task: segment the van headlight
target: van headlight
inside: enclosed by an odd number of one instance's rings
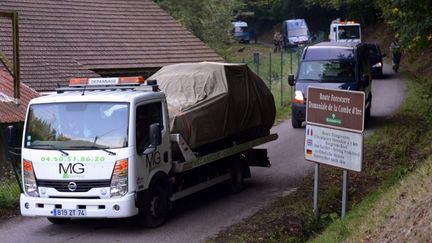
[[[23,173],[24,189],[27,195],[33,197],[39,197],[37,184],[32,163],[31,161],[24,159],[23,160]]]
[[[294,103],[303,104],[304,104],[304,97],[302,92],[298,90],[296,92],[295,90],[295,95],[293,101]]]
[[[123,159],[117,161],[114,167],[113,173],[112,173],[110,189],[111,197],[121,197],[123,196],[127,193],[128,189],[128,159]]]
[[[372,66],[374,68],[378,68],[382,67],[382,63],[380,62],[377,63]]]

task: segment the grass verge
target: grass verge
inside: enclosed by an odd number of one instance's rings
[[[301,52],[300,48],[291,53],[285,52],[274,53],[272,47],[258,44],[234,44],[218,51],[220,55],[224,57],[227,62],[236,63],[246,63],[253,71],[259,75],[271,90],[275,99],[276,111],[276,124],[290,116],[291,109],[290,106],[292,90],[287,81],[289,73],[296,73],[298,65],[298,58]]]
[[[16,181],[12,180],[7,180],[9,181],[0,181],[0,218],[5,217],[14,213],[15,213],[19,205],[19,201],[20,189]]]
[[[321,183],[319,204],[321,213],[319,219],[315,218],[312,212],[313,192],[313,183],[312,178],[308,178],[299,186],[295,192],[274,202],[251,217],[238,224],[232,226],[221,232],[214,238],[208,241],[223,242],[303,242],[319,236],[320,232],[331,225],[322,237],[316,238],[316,242],[337,242],[351,237],[352,241],[369,241],[369,234],[366,226],[365,234],[361,236],[356,235],[359,225],[366,220],[365,216],[373,214],[369,211],[382,197],[384,193],[397,184],[427,158],[432,154],[432,147],[430,143],[432,135],[432,82],[419,79],[407,81],[410,94],[395,116],[389,119],[384,127],[365,140],[364,150],[363,171],[359,173],[350,173],[349,204],[349,212],[345,220],[339,220],[341,191],[340,187],[342,175],[341,170],[324,166],[321,170]],[[384,209],[383,218],[387,216],[391,209]]]

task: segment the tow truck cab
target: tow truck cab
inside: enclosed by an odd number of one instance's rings
[[[330,41],[343,42],[361,42],[362,37],[361,34],[361,28],[360,24],[353,21],[342,21],[339,19],[335,19],[337,20],[333,20],[330,26],[330,30],[329,39]]]
[[[71,80],[72,87],[59,90],[57,94],[36,98],[30,102],[25,123],[22,151],[22,174],[24,190],[20,200],[22,216],[46,216],[51,218],[64,217],[104,217],[109,218],[128,217],[138,214],[137,197],[144,196],[154,174],[161,172],[168,174],[171,168],[170,140],[168,114],[165,96],[162,92],[153,92],[152,86],[145,92],[131,91],[130,87],[143,82],[142,78],[130,78],[122,80],[123,79],[90,79],[89,82],[97,86],[84,88],[73,87],[83,85],[87,80]],[[110,89],[100,86],[111,82],[120,85]],[[161,130],[154,133],[155,127]]]

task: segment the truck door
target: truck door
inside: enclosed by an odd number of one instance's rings
[[[159,101],[145,104],[137,105],[136,110],[136,140],[137,162],[137,183],[138,189],[146,188],[153,174],[159,171],[163,171],[167,175],[171,167],[169,161],[170,154],[169,147],[169,128],[164,119],[162,107],[162,103]],[[150,135],[149,133],[150,125],[158,122],[161,126],[162,144],[158,146],[155,150],[149,149],[150,141]]]

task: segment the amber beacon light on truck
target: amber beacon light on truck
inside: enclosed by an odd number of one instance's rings
[[[141,75],[136,77],[126,77],[104,78],[76,78],[70,79],[69,84],[69,86],[96,86],[117,85],[139,85],[144,83],[144,79]]]

